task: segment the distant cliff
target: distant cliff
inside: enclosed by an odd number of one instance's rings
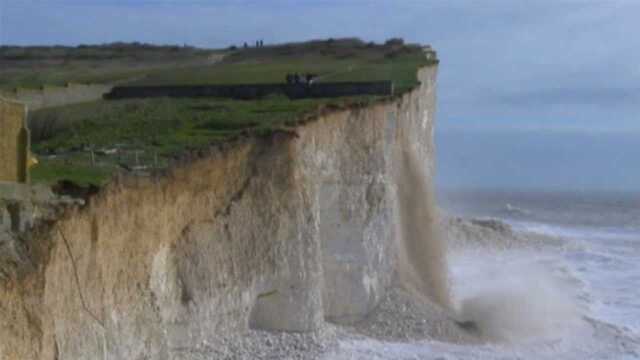
[[[396,99],[346,110],[329,111],[291,132],[279,132],[264,138],[248,138],[215,151],[158,179],[125,179],[113,182],[83,207],[75,207],[41,233],[32,234],[38,241],[28,241],[33,267],[0,283],[0,359],[191,359],[184,349],[196,349],[217,333],[241,333],[249,328],[294,331],[313,331],[325,321],[348,323],[362,318],[376,306],[399,271],[403,248],[400,244],[397,173],[403,170],[398,154],[411,150],[421,165],[429,182],[434,168],[433,128],[437,66],[419,70],[420,86]]]

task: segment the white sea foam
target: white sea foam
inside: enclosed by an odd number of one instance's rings
[[[475,252],[459,252],[449,258],[449,262],[452,285],[452,298],[462,320],[473,320],[487,341],[483,344],[457,344],[426,339],[414,342],[388,342],[370,339],[343,339],[338,350],[328,355],[325,359],[532,359],[595,359],[640,359],[640,338],[633,331],[602,318],[602,314],[592,313],[592,288],[580,278],[561,253],[556,253],[551,249],[540,251],[512,249],[498,253],[493,249],[484,253]]]
[[[458,284],[459,300],[459,320],[473,322],[482,336],[491,341],[500,341],[517,342],[540,338],[567,336],[580,322],[578,308],[572,298],[566,282],[561,282],[547,269],[524,258],[519,261],[496,261],[496,256],[490,255],[483,259],[474,258],[473,274],[468,273],[453,281]]]
[[[459,236],[463,239],[448,239],[457,245],[449,249],[447,263],[449,268],[451,296],[456,315],[461,321],[471,321],[487,342],[483,344],[456,344],[430,339],[414,342],[393,342],[370,339],[343,339],[339,349],[329,355],[327,359],[589,359],[640,359],[640,271],[640,237],[632,232],[585,228],[535,222],[509,221],[510,228],[496,220],[476,222],[463,220],[445,222],[447,236]],[[546,241],[548,236],[561,241]],[[536,242],[537,246],[529,246],[528,241]],[[531,236],[531,232],[543,237]]]

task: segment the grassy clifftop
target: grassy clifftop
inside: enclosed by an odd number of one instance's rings
[[[283,96],[272,96],[264,99],[245,101],[210,98],[186,99],[162,98],[113,101],[100,101],[39,110],[30,115],[33,148],[42,163],[33,169],[32,177],[35,181],[50,182],[67,179],[82,183],[101,184],[117,171],[147,170],[168,167],[174,159],[186,152],[199,150],[217,142],[223,142],[241,135],[258,135],[292,128],[327,107],[336,108],[374,101],[377,97],[291,100]],[[419,67],[437,63],[436,59],[427,60],[421,47],[414,45],[406,45],[399,40],[390,41],[385,44],[366,43],[356,39],[318,41],[243,49],[231,51],[221,62],[151,69],[125,83],[137,85],[168,85],[265,83],[284,82],[287,73],[314,73],[320,75],[319,81],[341,82],[346,81],[390,80],[394,82],[397,94],[406,91],[418,84],[416,74]]]
[[[206,64],[225,51],[201,49],[184,46],[159,46],[137,43],[114,43],[101,45],[81,45],[76,47],[62,46],[32,46],[28,47],[10,46],[0,46],[0,89],[9,90],[17,87],[26,88],[34,88],[44,86],[60,86],[68,82],[83,83],[101,83],[121,81],[146,75],[153,71],[191,65]]]
[[[220,64],[196,66],[169,71],[158,71],[130,83],[136,85],[170,85],[181,84],[190,85],[213,84],[274,83],[283,82],[287,73],[318,73],[320,82],[363,81],[393,80],[396,90],[402,92],[417,84],[416,68],[438,61],[426,59],[421,47],[414,45],[406,45],[400,40],[392,40],[384,44],[366,43],[358,39],[348,39],[334,40],[330,39],[291,44],[242,49],[228,54]]]

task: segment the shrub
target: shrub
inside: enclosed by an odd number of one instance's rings
[[[386,46],[403,46],[404,44],[404,40],[401,38],[389,38],[385,43]]]

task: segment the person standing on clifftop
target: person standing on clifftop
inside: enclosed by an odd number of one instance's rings
[[[316,75],[314,74],[309,73],[307,74],[306,75],[306,83],[310,85],[313,84],[314,80],[316,77]]]

